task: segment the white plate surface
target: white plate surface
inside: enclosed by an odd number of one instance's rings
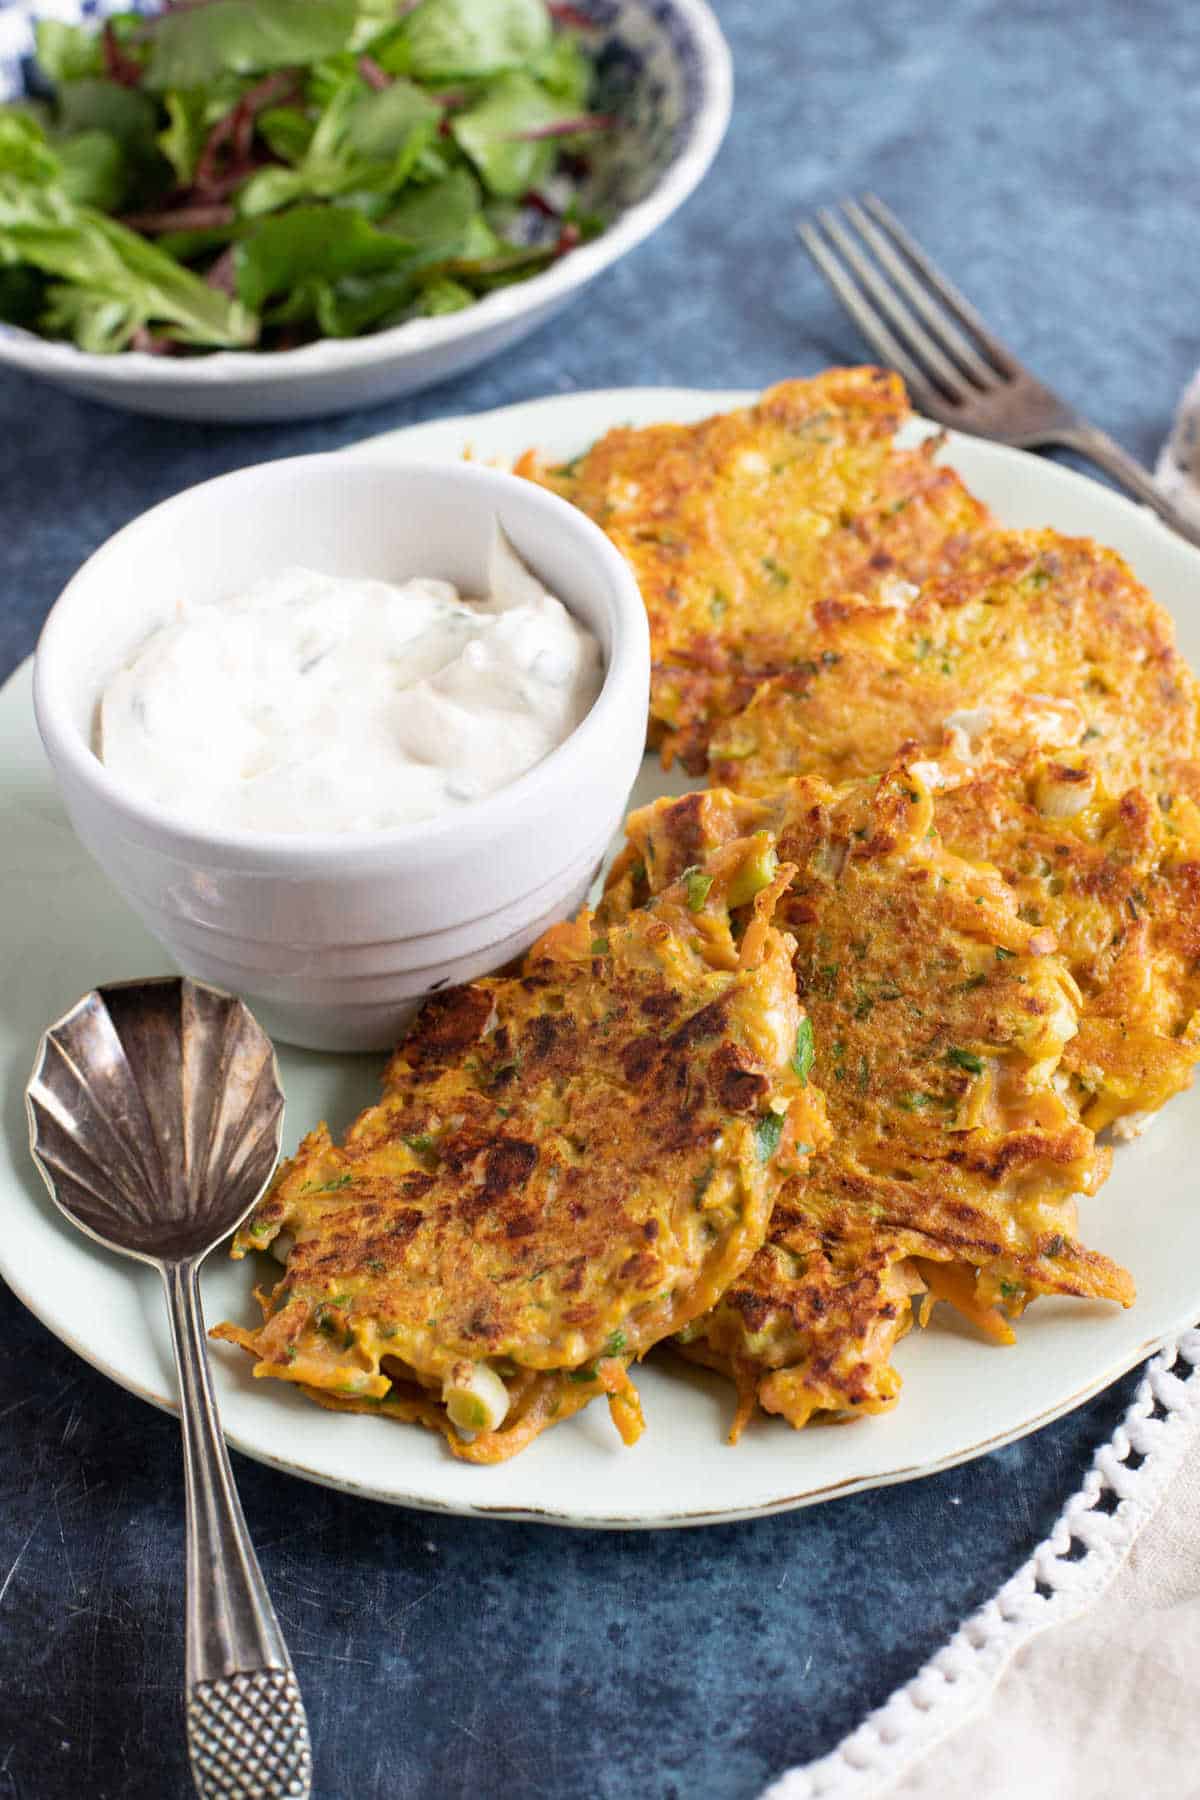
[[[324,1412],[278,1382],[251,1382],[248,1359],[221,1345],[212,1356],[225,1427],[231,1444],[264,1462],[309,1479],[390,1502],[462,1513],[526,1517],[587,1526],[662,1526],[710,1522],[793,1508],[842,1493],[934,1472],[1016,1438],[1079,1404],[1200,1313],[1200,1208],[1193,1203],[1194,1168],[1200,1155],[1200,1094],[1173,1101],[1141,1142],[1118,1151],[1112,1179],[1082,1210],[1085,1239],[1132,1269],[1140,1300],[1127,1314],[1099,1303],[1041,1301],[1024,1317],[1015,1349],[991,1348],[939,1312],[930,1330],[912,1332],[897,1350],[906,1390],[895,1412],[851,1427],[792,1432],[778,1420],[757,1420],[735,1449],[724,1444],[732,1397],[720,1379],[669,1361],[640,1372],[649,1428],[638,1446],[623,1449],[600,1404],[544,1436],[511,1463],[487,1470],[456,1463],[433,1435],[382,1419]],[[0,993],[0,1058],[7,1102],[0,1152],[0,1274],[57,1336],[127,1389],[159,1405],[175,1407],[166,1321],[154,1275],[99,1251],[59,1219],[42,1191],[28,1155],[22,1096],[40,1030],[93,984],[163,972],[165,958],[78,847],[58,803],[33,725],[28,665],[0,693],[0,930],[6,950]],[[1182,649],[1200,663],[1200,556],[1139,509],[1094,483],[1031,456],[959,438],[946,454],[1004,522],[1089,533],[1120,549],[1177,621]],[[402,458],[461,456],[507,460],[531,443],[566,458],[612,424],[698,417],[748,398],[742,394],[626,389],[551,398],[468,419],[438,421],[374,441]],[[280,1057],[288,1104],[285,1149],[321,1116],[337,1129],[374,1096],[378,1061],[283,1050]],[[251,1271],[216,1256],[205,1271],[207,1318],[252,1318]],[[639,802],[671,787],[655,763],[647,762],[634,797]]]

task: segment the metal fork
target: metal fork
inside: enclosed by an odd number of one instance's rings
[[[1189,542],[1200,546],[1200,530],[1164,497],[1148,473],[1115,442],[1040,382],[987,327],[978,313],[930,259],[879,198],[869,195],[818,213],[819,226],[803,221],[797,227],[801,241],[875,352],[904,378],[915,404],[926,415],[960,431],[1021,448],[1059,446],[1074,450],[1110,475]]]

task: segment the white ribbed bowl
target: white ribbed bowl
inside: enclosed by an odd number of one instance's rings
[[[602,234],[530,279],[497,290],[458,314],[414,320],[358,339],[324,339],[288,352],[221,351],[190,357],[159,357],[138,351],[99,356],[0,322],[0,362],[110,405],[146,414],[236,423],[317,417],[382,403],[474,367],[522,338],[553,316],[597,276],[661,226],[702,181],[725,135],[732,105],[732,63],[727,43],[706,0],[575,0],[576,9],[596,27],[593,43],[602,68],[621,73],[620,128],[600,145],[587,202],[600,208],[610,222]],[[127,0],[0,0],[0,102],[22,94],[38,16],[90,22],[131,7]],[[159,0],[132,0],[133,11],[156,12]]]
[[[260,465],[188,489],[125,527],[85,563],[50,612],[36,653],[35,700],[39,729],[75,830],[111,881],[185,973],[245,996],[271,1034],[305,1047],[330,1050],[387,1049],[424,994],[500,966],[579,904],[621,817],[643,750],[649,671],[645,610],[628,567],[602,533],[580,513],[530,482],[475,465],[409,465],[316,455]],[[202,829],[127,791],[100,762],[92,748],[97,701],[107,681],[178,603],[222,599],[290,563],[337,575],[402,580],[417,573],[448,578],[467,592],[486,592],[487,547],[497,518],[528,565],[601,640],[606,669],[602,691],[588,716],[562,746],[511,785],[444,818],[372,832],[286,834]]]

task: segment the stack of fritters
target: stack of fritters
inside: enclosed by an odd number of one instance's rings
[[[601,915],[614,920],[727,840],[769,820],[784,858],[796,871],[778,914],[796,941],[793,970],[814,1032],[813,1077],[825,1091],[833,1137],[801,1181],[783,1188],[766,1246],[714,1311],[681,1334],[684,1349],[734,1376],[740,1393],[739,1425],[757,1401],[801,1427],[815,1411],[858,1415],[891,1405],[900,1383],[887,1358],[911,1319],[907,1295],[925,1288],[952,1301],[997,1339],[1011,1336],[1006,1320],[1040,1293],[1133,1299],[1129,1275],[1077,1241],[1074,1193],[1095,1191],[1109,1163],[1057,1076],[1063,1051],[1077,1029],[1081,997],[1051,933],[1021,919],[1013,893],[993,868],[953,855],[938,837],[931,793],[911,763],[900,757],[879,780],[833,787],[818,778],[801,778],[770,800],[743,799],[717,791],[657,802],[629,819],[630,847],[615,867]]]
[[[650,615],[653,661],[650,742],[719,786],[635,813],[599,912],[549,932],[515,977],[477,983],[428,1007],[388,1068],[385,1096],[335,1148],[324,1128],[309,1137],[237,1242],[235,1255],[273,1243],[287,1264],[258,1332],[218,1329],[325,1404],[380,1411],[441,1429],[457,1456],[495,1462],[603,1392],[626,1439],[641,1428],[629,1363],[663,1340],[737,1383],[736,1435],[758,1405],[792,1422],[861,1416],[895,1404],[894,1344],[941,1297],[1002,1343],[1029,1300],[1046,1293],[1132,1302],[1132,1277],[1078,1240],[1075,1201],[1104,1180],[1112,1152],[1094,1134],[1129,1135],[1189,1080],[1200,1053],[1200,688],[1177,652],[1170,622],[1115,553],[1051,531],[1001,531],[928,443],[894,449],[909,408],[895,376],[859,368],[776,386],[756,406],[694,425],[619,429],[559,469],[529,453],[519,466],[596,518],[632,563]]]
[[[632,562],[647,595],[658,663],[651,742],[669,725],[689,767],[764,805],[710,793],[633,823],[634,838],[664,860],[632,881],[629,856],[607,903],[615,911],[714,843],[759,824],[778,830],[800,873],[781,915],[800,940],[796,975],[813,1013],[818,1078],[827,1092],[836,1135],[803,1189],[785,1189],[768,1246],[711,1319],[689,1329],[690,1350],[738,1375],[744,1417],[752,1393],[801,1424],[814,1410],[850,1414],[889,1405],[898,1385],[887,1354],[911,1317],[906,1295],[923,1281],[997,1336],[1037,1291],[1075,1291],[1131,1299],[1129,1277],[1077,1249],[1073,1225],[1056,1212],[1073,1187],[1090,1192],[1104,1176],[1106,1153],[1085,1146],[1107,1125],[1121,1138],[1191,1080],[1200,1040],[1200,689],[1176,650],[1171,622],[1114,552],[1052,532],[999,530],[956,484],[918,512],[911,538],[852,496],[912,476],[912,455],[887,450],[882,414],[904,415],[899,391],[868,370],[773,389],[757,409],[690,427],[611,433],[553,482],[603,523]],[[970,1225],[956,1246],[940,1184],[941,1156],[958,1169],[971,1141],[942,1084],[913,1085],[902,1121],[876,1105],[876,1064],[905,1068],[919,1045],[892,1041],[896,1008],[948,1036],[975,1094],[987,1079],[1003,1011],[970,1043],[955,1008],[990,1005],[1013,943],[997,935],[992,969],[965,952],[973,931],[960,914],[946,944],[943,890],[927,863],[948,854],[994,893],[1002,882],[1008,910],[1073,994],[1054,1066],[1042,1069],[1062,1114],[1060,1162],[1035,1158],[1013,1189],[991,1188],[987,1211],[1008,1250],[1042,1247],[1033,1266],[1005,1264]],[[875,955],[890,938],[897,965],[884,991],[853,983],[854,943],[863,943],[862,852],[845,854],[833,820],[873,803],[864,784],[883,775],[882,796],[899,780],[933,803],[924,884],[914,885],[901,840],[875,862]],[[794,420],[823,410],[829,443],[787,469],[788,493],[737,487],[732,465],[782,482],[776,417],[781,400]],[[717,545],[733,547],[740,607],[713,620],[717,649],[703,644],[695,622]],[[915,1130],[941,1146],[923,1168],[886,1166]],[[846,510],[791,505],[804,490],[829,498],[832,469],[846,477]],[[674,665],[706,662],[713,678],[679,682]],[[779,559],[762,540],[774,532],[791,550]],[[847,554],[846,529],[861,542],[857,570]],[[872,822],[860,844],[889,841]],[[914,1228],[940,1247],[912,1247]]]
[[[601,931],[587,914],[548,931],[516,976],[479,982],[429,1004],[387,1068],[384,1099],[361,1116],[338,1148],[323,1126],[308,1137],[235,1241],[234,1256],[271,1246],[286,1264],[282,1280],[259,1297],[266,1319],[255,1332],[226,1323],[215,1332],[256,1355],[255,1374],[291,1380],[324,1405],[385,1413],[442,1430],[456,1455],[479,1463],[502,1460],[603,1392],[624,1438],[636,1438],[642,1418],[628,1363],[712,1308],[762,1244],[782,1181],[798,1177],[827,1134],[821,1095],[796,1069],[806,1026],[790,967],[790,944],[769,922],[790,875],[762,833],[713,856],[701,882],[692,877]]]

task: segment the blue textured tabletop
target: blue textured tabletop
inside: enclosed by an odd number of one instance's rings
[[[172,490],[250,461],[341,444],[392,425],[578,387],[641,384],[752,386],[865,354],[790,236],[795,215],[845,191],[880,191],[1041,373],[1149,461],[1200,350],[1193,170],[1200,42],[1184,0],[1056,8],[1035,0],[882,0],[856,9],[831,0],[717,0],[736,60],[737,98],[731,135],[709,180],[681,215],[539,335],[481,372],[384,410],[311,425],[250,430],[165,423],[108,412],[9,374],[0,375],[0,675],[31,651],[40,621],[74,567],[113,530]],[[306,1486],[237,1458],[243,1503],[309,1699],[321,1800],[564,1797],[745,1800],[779,1769],[830,1748],[1014,1569],[1044,1533],[1128,1399],[1133,1376],[1063,1421],[960,1471],[777,1519],[686,1534],[608,1535],[460,1521],[393,1511]],[[177,1426],[89,1370],[0,1292],[0,1800],[165,1800],[189,1792],[182,1736],[182,1500]]]

